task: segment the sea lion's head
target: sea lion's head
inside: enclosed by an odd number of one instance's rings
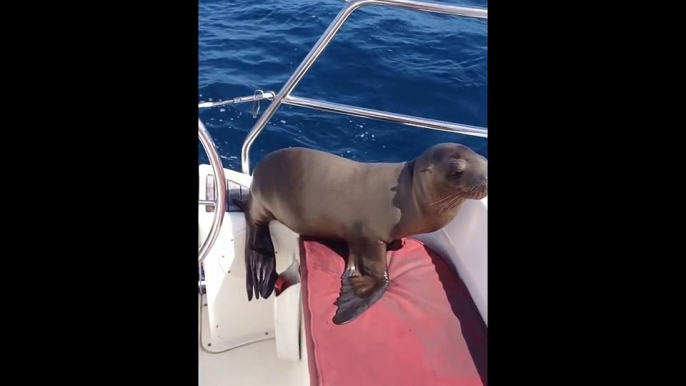
[[[422,174],[422,180],[430,183],[433,193],[431,197],[437,199],[447,197],[459,197],[466,199],[480,200],[487,196],[488,192],[487,159],[466,146],[455,143],[441,143],[426,150],[416,161],[415,170]]]

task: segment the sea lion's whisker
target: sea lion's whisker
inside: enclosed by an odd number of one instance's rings
[[[455,199],[457,197],[453,196],[454,197],[450,200],[444,203],[439,210],[440,212],[444,212],[451,204]]]
[[[438,199],[433,202],[428,205],[431,206],[432,206],[441,202],[443,202],[449,199],[451,199],[460,194],[458,193],[450,195],[449,195],[445,197]]]
[[[447,199],[452,197],[452,195],[449,195],[438,199],[434,201],[429,204],[430,206],[433,205],[437,204],[443,201],[447,200]]]
[[[451,209],[453,205],[457,199],[456,199],[451,202],[445,205],[441,208],[441,212],[446,212]]]
[[[479,185],[474,185],[467,188],[466,193],[472,197],[476,196],[481,195],[486,191],[487,187],[488,186],[481,184],[477,184]]]
[[[446,204],[447,205],[442,206],[441,211],[444,212],[454,207],[454,205],[463,197],[459,194],[456,194],[453,200],[452,200]]]

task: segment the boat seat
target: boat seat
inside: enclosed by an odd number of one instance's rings
[[[465,285],[451,267],[437,254],[415,239],[404,239],[398,250],[388,252],[389,275],[391,282],[385,294],[362,315],[345,325],[334,325],[332,319],[336,310],[334,303],[338,298],[347,250],[345,243],[301,237],[301,279],[308,360],[312,386],[377,386],[382,385],[405,386],[487,386],[487,328]]]

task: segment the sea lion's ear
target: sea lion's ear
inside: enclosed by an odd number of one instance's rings
[[[431,167],[427,167],[420,169],[419,172],[422,173],[427,172],[431,172],[433,168]]]
[[[467,163],[464,159],[460,159],[455,163],[456,167],[455,171],[460,172],[464,171],[465,167],[466,168]]]
[[[448,172],[448,178],[455,179],[459,178],[463,173],[466,168],[467,164],[466,160],[461,159],[457,159],[450,162]]]

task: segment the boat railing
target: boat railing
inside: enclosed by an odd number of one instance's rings
[[[250,175],[249,153],[252,144],[273,116],[277,109],[283,104],[360,117],[388,121],[423,128],[457,133],[472,136],[488,138],[487,128],[424,118],[295,96],[291,95],[296,86],[318,58],[345,22],[354,11],[364,6],[375,5],[387,6],[419,11],[482,19],[487,19],[487,9],[452,5],[433,2],[409,0],[351,0],[338,14],[278,93],[257,91],[253,96],[234,98],[226,101],[200,103],[199,108],[215,107],[222,105],[254,101],[252,117],[256,118],[259,111],[259,101],[266,99],[272,101],[246,136],[241,151],[242,173]],[[217,181],[215,200],[200,201],[199,205],[217,205],[212,226],[208,236],[199,251],[199,263],[202,261],[216,239],[225,212],[226,184],[222,166],[213,143],[201,121],[199,127],[199,136],[208,155]]]
[[[445,14],[483,19],[487,19],[487,10],[473,7],[467,7],[430,2],[410,0],[352,0],[342,9],[279,92],[274,96],[273,100],[249,132],[243,144],[241,154],[242,172],[250,175],[249,155],[250,147],[257,137],[282,103],[296,106],[352,115],[362,117],[390,121],[429,129],[440,130],[487,138],[487,129],[478,127],[416,117],[363,108],[317,100],[291,96],[294,89],[299,82],[328,45],[344,23],[354,11],[364,6],[377,5],[396,7],[420,11]]]

